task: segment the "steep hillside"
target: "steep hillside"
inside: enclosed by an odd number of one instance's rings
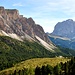
[[[31,58],[40,57],[47,57],[51,55],[52,57],[51,52],[47,51],[43,46],[35,42],[30,42],[26,40],[23,42],[13,39],[9,37],[4,36],[0,36],[0,69],[3,69],[7,67],[13,66],[13,64],[14,64],[21,61]],[[7,65],[9,66],[6,66]]]
[[[24,40],[24,42],[19,41],[6,36],[0,36],[0,70],[2,70],[6,68],[8,68],[14,66],[14,64],[18,63],[19,62],[23,61],[27,59],[36,58],[40,57],[40,58],[44,57],[48,57],[63,56],[69,56],[69,54],[67,54],[63,52],[62,53],[59,49],[55,49],[55,52],[51,51],[49,51],[42,46],[43,45],[36,43],[38,42],[30,42],[26,40]]]
[[[58,46],[61,51],[65,53],[70,55],[75,56],[75,41],[68,38],[56,36],[54,36],[50,34],[48,34],[48,36],[53,43],[57,46]]]
[[[61,38],[53,36],[50,35],[49,37],[50,39],[55,45],[60,46],[65,48],[69,48],[75,50],[75,41],[73,40],[67,39],[69,38],[65,38],[59,37]]]
[[[25,39],[29,40],[30,41],[36,41],[40,43],[44,46],[45,46],[45,48],[49,49],[47,50],[51,50],[55,49],[55,46],[53,46],[47,35],[45,33],[43,29],[40,25],[35,23],[35,22],[31,17],[29,18],[23,17],[23,15],[19,15],[19,11],[16,9],[5,9],[4,7],[0,7],[0,35],[8,36],[19,40],[22,41]],[[35,37],[37,36],[49,45],[50,45],[51,48],[50,48],[44,44],[38,41],[41,41]]]

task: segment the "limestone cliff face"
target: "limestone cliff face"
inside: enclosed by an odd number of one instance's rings
[[[0,7],[0,14],[3,18],[7,19],[6,18],[7,15],[5,10],[4,7]]]
[[[0,7],[0,30],[4,30],[3,31],[8,34],[10,33],[11,34],[15,34],[19,36],[20,37],[27,35],[26,34],[32,38],[33,38],[34,40],[36,35],[46,42],[49,43],[50,43],[50,41],[45,33],[43,29],[40,25],[36,24],[34,20],[30,17],[30,18],[23,17],[23,15],[19,15],[19,11],[15,9],[5,9],[4,7]]]
[[[14,9],[9,10],[11,9],[5,9],[6,12],[9,20],[15,20],[19,18],[19,14],[18,10]]]

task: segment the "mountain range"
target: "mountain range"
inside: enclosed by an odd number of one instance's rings
[[[0,7],[0,71],[10,67],[12,67],[16,64],[22,61],[24,61],[28,59],[37,58],[51,57],[62,56],[66,57],[67,56],[75,56],[75,52],[74,50],[66,49],[61,47],[57,47],[50,37],[55,35],[56,36],[57,31],[59,28],[51,34],[47,34],[45,33],[43,28],[38,24],[36,24],[34,20],[30,17],[30,18],[23,17],[23,15],[20,15],[18,10],[16,9],[5,9],[4,7]],[[68,38],[68,41],[70,38],[74,38],[72,37]],[[49,37],[49,35],[50,35],[52,36]],[[71,21],[70,19],[69,21]]]

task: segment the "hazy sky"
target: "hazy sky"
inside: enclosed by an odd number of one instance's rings
[[[45,32],[52,32],[54,28],[54,27],[56,24],[57,23],[67,19],[73,19],[75,22],[75,0],[0,0],[0,6],[5,6],[3,7],[8,8],[13,9],[11,8],[16,9],[18,9],[20,14],[21,14],[28,18],[28,17],[32,17],[37,24],[39,24],[44,28]]]

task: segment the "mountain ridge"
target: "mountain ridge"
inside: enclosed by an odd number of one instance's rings
[[[44,41],[46,42],[44,43],[46,43],[53,46],[52,49],[53,47],[56,48],[55,45],[54,47],[48,37],[44,31],[44,30],[40,25],[35,23],[35,22],[31,17],[29,18],[23,17],[23,15],[20,15],[18,10],[16,9],[5,9],[4,7],[0,7],[0,35],[8,36],[19,40],[21,41],[25,39],[27,39],[31,41],[36,41],[40,43],[44,46],[45,46],[42,42],[43,41],[38,41],[40,40],[35,37],[37,36]],[[50,50],[50,47],[49,49],[46,45],[46,48]]]

